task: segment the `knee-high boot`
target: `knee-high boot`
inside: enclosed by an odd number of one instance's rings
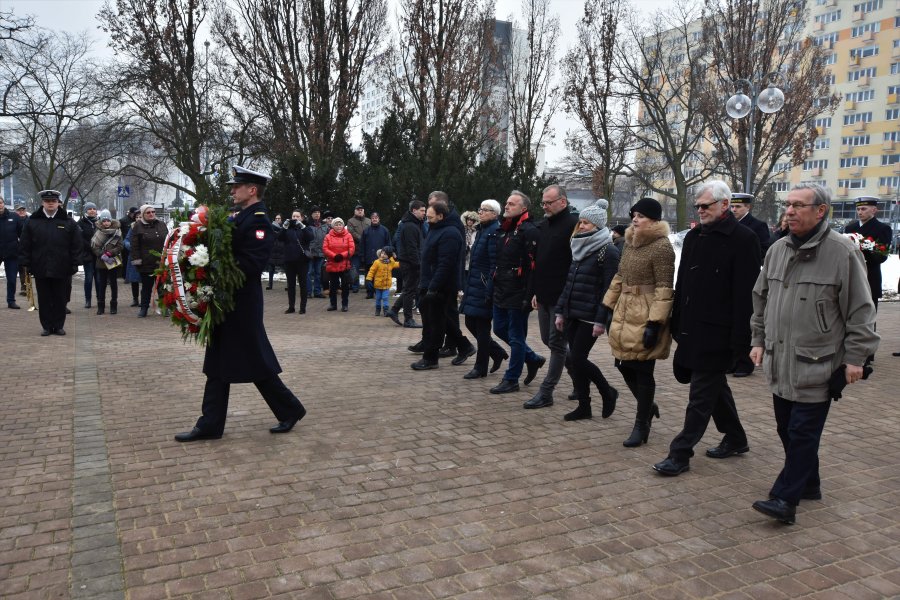
[[[637,399],[637,412],[634,427],[629,438],[623,442],[623,446],[628,447],[636,447],[648,442],[653,415],[659,418],[659,410],[657,405],[654,401],[655,391],[655,386],[649,384],[638,380],[635,386],[635,395]]]

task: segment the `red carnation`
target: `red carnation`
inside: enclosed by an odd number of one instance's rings
[[[189,259],[194,253],[194,249],[192,248],[190,248],[186,250],[184,256],[185,259]]]
[[[204,268],[202,267],[197,267],[195,270],[195,279],[198,281],[203,281],[206,277],[206,273]]]
[[[198,303],[197,311],[201,314],[205,314],[206,312],[208,307],[208,303],[204,301],[202,301]]]

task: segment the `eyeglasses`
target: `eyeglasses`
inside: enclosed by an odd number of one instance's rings
[[[698,211],[703,210],[709,210],[709,208],[715,204],[721,201],[719,200],[715,200],[708,203],[698,203],[693,205],[694,209]]]
[[[816,203],[787,202],[782,204],[785,209],[790,208],[796,211],[806,207],[816,206]]]
[[[550,206],[554,203],[561,199],[561,197],[556,198],[556,199],[548,201],[542,201],[541,204],[543,206]]]
[[[492,209],[488,208],[481,208],[477,209],[477,212],[481,213],[484,212],[496,212]]]

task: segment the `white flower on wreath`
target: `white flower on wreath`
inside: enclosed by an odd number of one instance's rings
[[[199,243],[194,249],[194,253],[188,259],[191,265],[198,267],[205,267],[209,262],[209,256],[207,247]]]
[[[863,239],[865,240],[860,240],[860,249],[868,251],[875,251],[875,244],[873,240]]]
[[[190,230],[190,224],[188,223],[182,223],[179,228],[179,232],[181,236],[184,236],[188,234]]]

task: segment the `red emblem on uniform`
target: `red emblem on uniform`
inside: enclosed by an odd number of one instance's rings
[[[265,237],[265,231],[263,230],[256,230],[256,238],[260,240],[264,239]]]

